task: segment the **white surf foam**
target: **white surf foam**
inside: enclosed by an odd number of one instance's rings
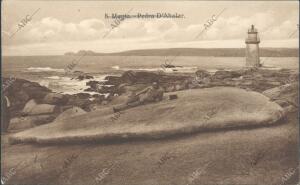
[[[60,78],[59,76],[51,76],[49,77],[45,77],[47,78],[57,80],[61,79]]]
[[[106,81],[104,80],[106,76],[107,75],[102,75],[98,76],[94,76],[94,79],[88,79],[80,80],[69,77],[62,77],[56,76],[44,77],[44,79],[38,82],[42,85],[47,87],[53,91],[58,93],[67,94],[87,93],[92,95],[95,94],[100,94],[102,93],[83,91],[88,88],[90,87],[86,85],[87,82],[95,80],[96,81]]]
[[[112,66],[113,69],[118,70],[121,68],[118,66]]]
[[[63,69],[59,69],[48,67],[30,67],[26,69],[31,72],[65,72],[65,70]]]
[[[198,69],[198,67],[192,66],[190,67],[182,67],[168,68],[164,68],[160,67],[156,68],[123,68],[119,70],[127,71],[130,70],[147,71],[153,72],[158,71],[163,71],[167,73],[193,73],[197,71]]]

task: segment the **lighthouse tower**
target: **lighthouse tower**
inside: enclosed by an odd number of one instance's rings
[[[259,51],[259,46],[260,40],[258,36],[258,33],[256,27],[255,29],[253,24],[249,30],[248,28],[248,39],[247,37],[245,41],[246,45],[246,66],[249,67],[258,67],[260,66]]]

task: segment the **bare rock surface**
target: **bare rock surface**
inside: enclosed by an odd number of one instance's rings
[[[81,115],[68,118],[63,121],[57,121],[18,133],[10,137],[10,143],[26,142],[43,143],[63,143],[74,142],[97,141],[119,139],[140,138],[162,138],[182,134],[189,134],[197,132],[201,132],[232,129],[267,126],[277,123],[280,119],[284,117],[284,111],[279,105],[271,101],[265,96],[259,93],[230,87],[217,87],[213,88],[188,90],[177,92],[178,99],[174,100],[165,100],[161,102],[133,108],[117,114],[112,112],[112,107],[108,107],[103,109]]]
[[[46,124],[53,121],[55,119],[55,115],[47,114],[45,115],[34,115],[23,117],[19,117],[13,118],[10,122],[9,129],[13,131],[18,131],[31,128],[39,125]]]
[[[3,78],[6,85],[4,93],[9,99],[11,105],[10,110],[12,119],[14,119],[14,126],[9,126],[9,129],[20,128],[28,128],[27,125],[34,126],[52,122],[61,112],[71,107],[78,107],[87,112],[93,111],[97,109],[112,106],[117,102],[121,102],[119,96],[128,96],[133,91],[137,92],[150,85],[153,81],[158,80],[162,88],[167,92],[173,92],[191,89],[199,89],[217,87],[234,87],[259,92],[265,94],[272,101],[283,107],[286,112],[290,112],[297,111],[298,107],[298,86],[297,82],[299,77],[298,71],[283,69],[278,70],[256,69],[244,69],[233,71],[219,70],[214,73],[199,69],[195,74],[169,74],[162,72],[136,71],[126,71],[120,76],[107,76],[105,82],[92,79],[86,84],[91,87],[85,90],[109,95],[107,96],[97,94],[91,95],[87,93],[80,93],[72,95],[65,95],[51,92],[51,90],[36,83],[21,79],[13,79]],[[34,115],[25,119],[21,116],[32,114],[33,106],[39,108]],[[42,104],[44,110],[48,107],[55,107],[55,111],[51,111],[41,112],[40,108]],[[47,113],[49,115],[46,119],[39,115]],[[26,124],[28,120],[30,124]]]
[[[25,106],[22,112],[23,114],[30,115],[35,115],[48,114],[52,114],[56,112],[58,112],[58,107],[56,105],[44,104],[37,104],[35,100],[30,100]]]
[[[299,87],[298,83],[290,83],[292,84],[287,84],[277,87],[269,89],[263,92],[264,95],[270,98],[270,100],[274,101],[275,102],[284,108],[285,108],[285,110],[289,112],[298,110],[299,100],[299,96],[298,91]]]
[[[69,109],[68,109],[60,114],[55,120],[56,121],[60,121],[73,116],[81,115],[86,113],[87,112],[82,109],[78,107],[73,107]]]

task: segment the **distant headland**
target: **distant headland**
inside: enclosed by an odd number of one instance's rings
[[[167,49],[154,49],[132,50],[120,52],[110,53],[100,53],[89,50],[81,50],[77,52],[67,52],[63,55],[74,56],[79,56],[83,55],[92,56],[178,56],[176,55],[183,56],[202,56],[225,57],[245,57],[245,48],[169,48]],[[298,48],[260,48],[260,57],[299,57]]]

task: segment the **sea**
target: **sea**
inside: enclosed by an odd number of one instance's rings
[[[160,71],[164,71],[167,73],[193,73],[200,69],[206,70],[212,73],[218,70],[235,70],[245,68],[245,57],[212,57],[190,56],[121,56],[2,56],[2,73],[4,77],[11,78],[20,78],[39,83],[40,85],[45,86],[55,92],[65,94],[74,94],[82,92],[89,87],[85,83],[91,80],[79,80],[75,78],[78,74],[77,72],[83,72],[93,76],[95,81],[105,81],[105,76],[112,75],[120,76],[124,71],[131,70]],[[286,69],[299,70],[299,57],[262,57],[261,60],[264,66],[271,69]],[[162,67],[165,64],[177,65],[179,70],[170,71]],[[68,67],[71,72],[65,72]]]

